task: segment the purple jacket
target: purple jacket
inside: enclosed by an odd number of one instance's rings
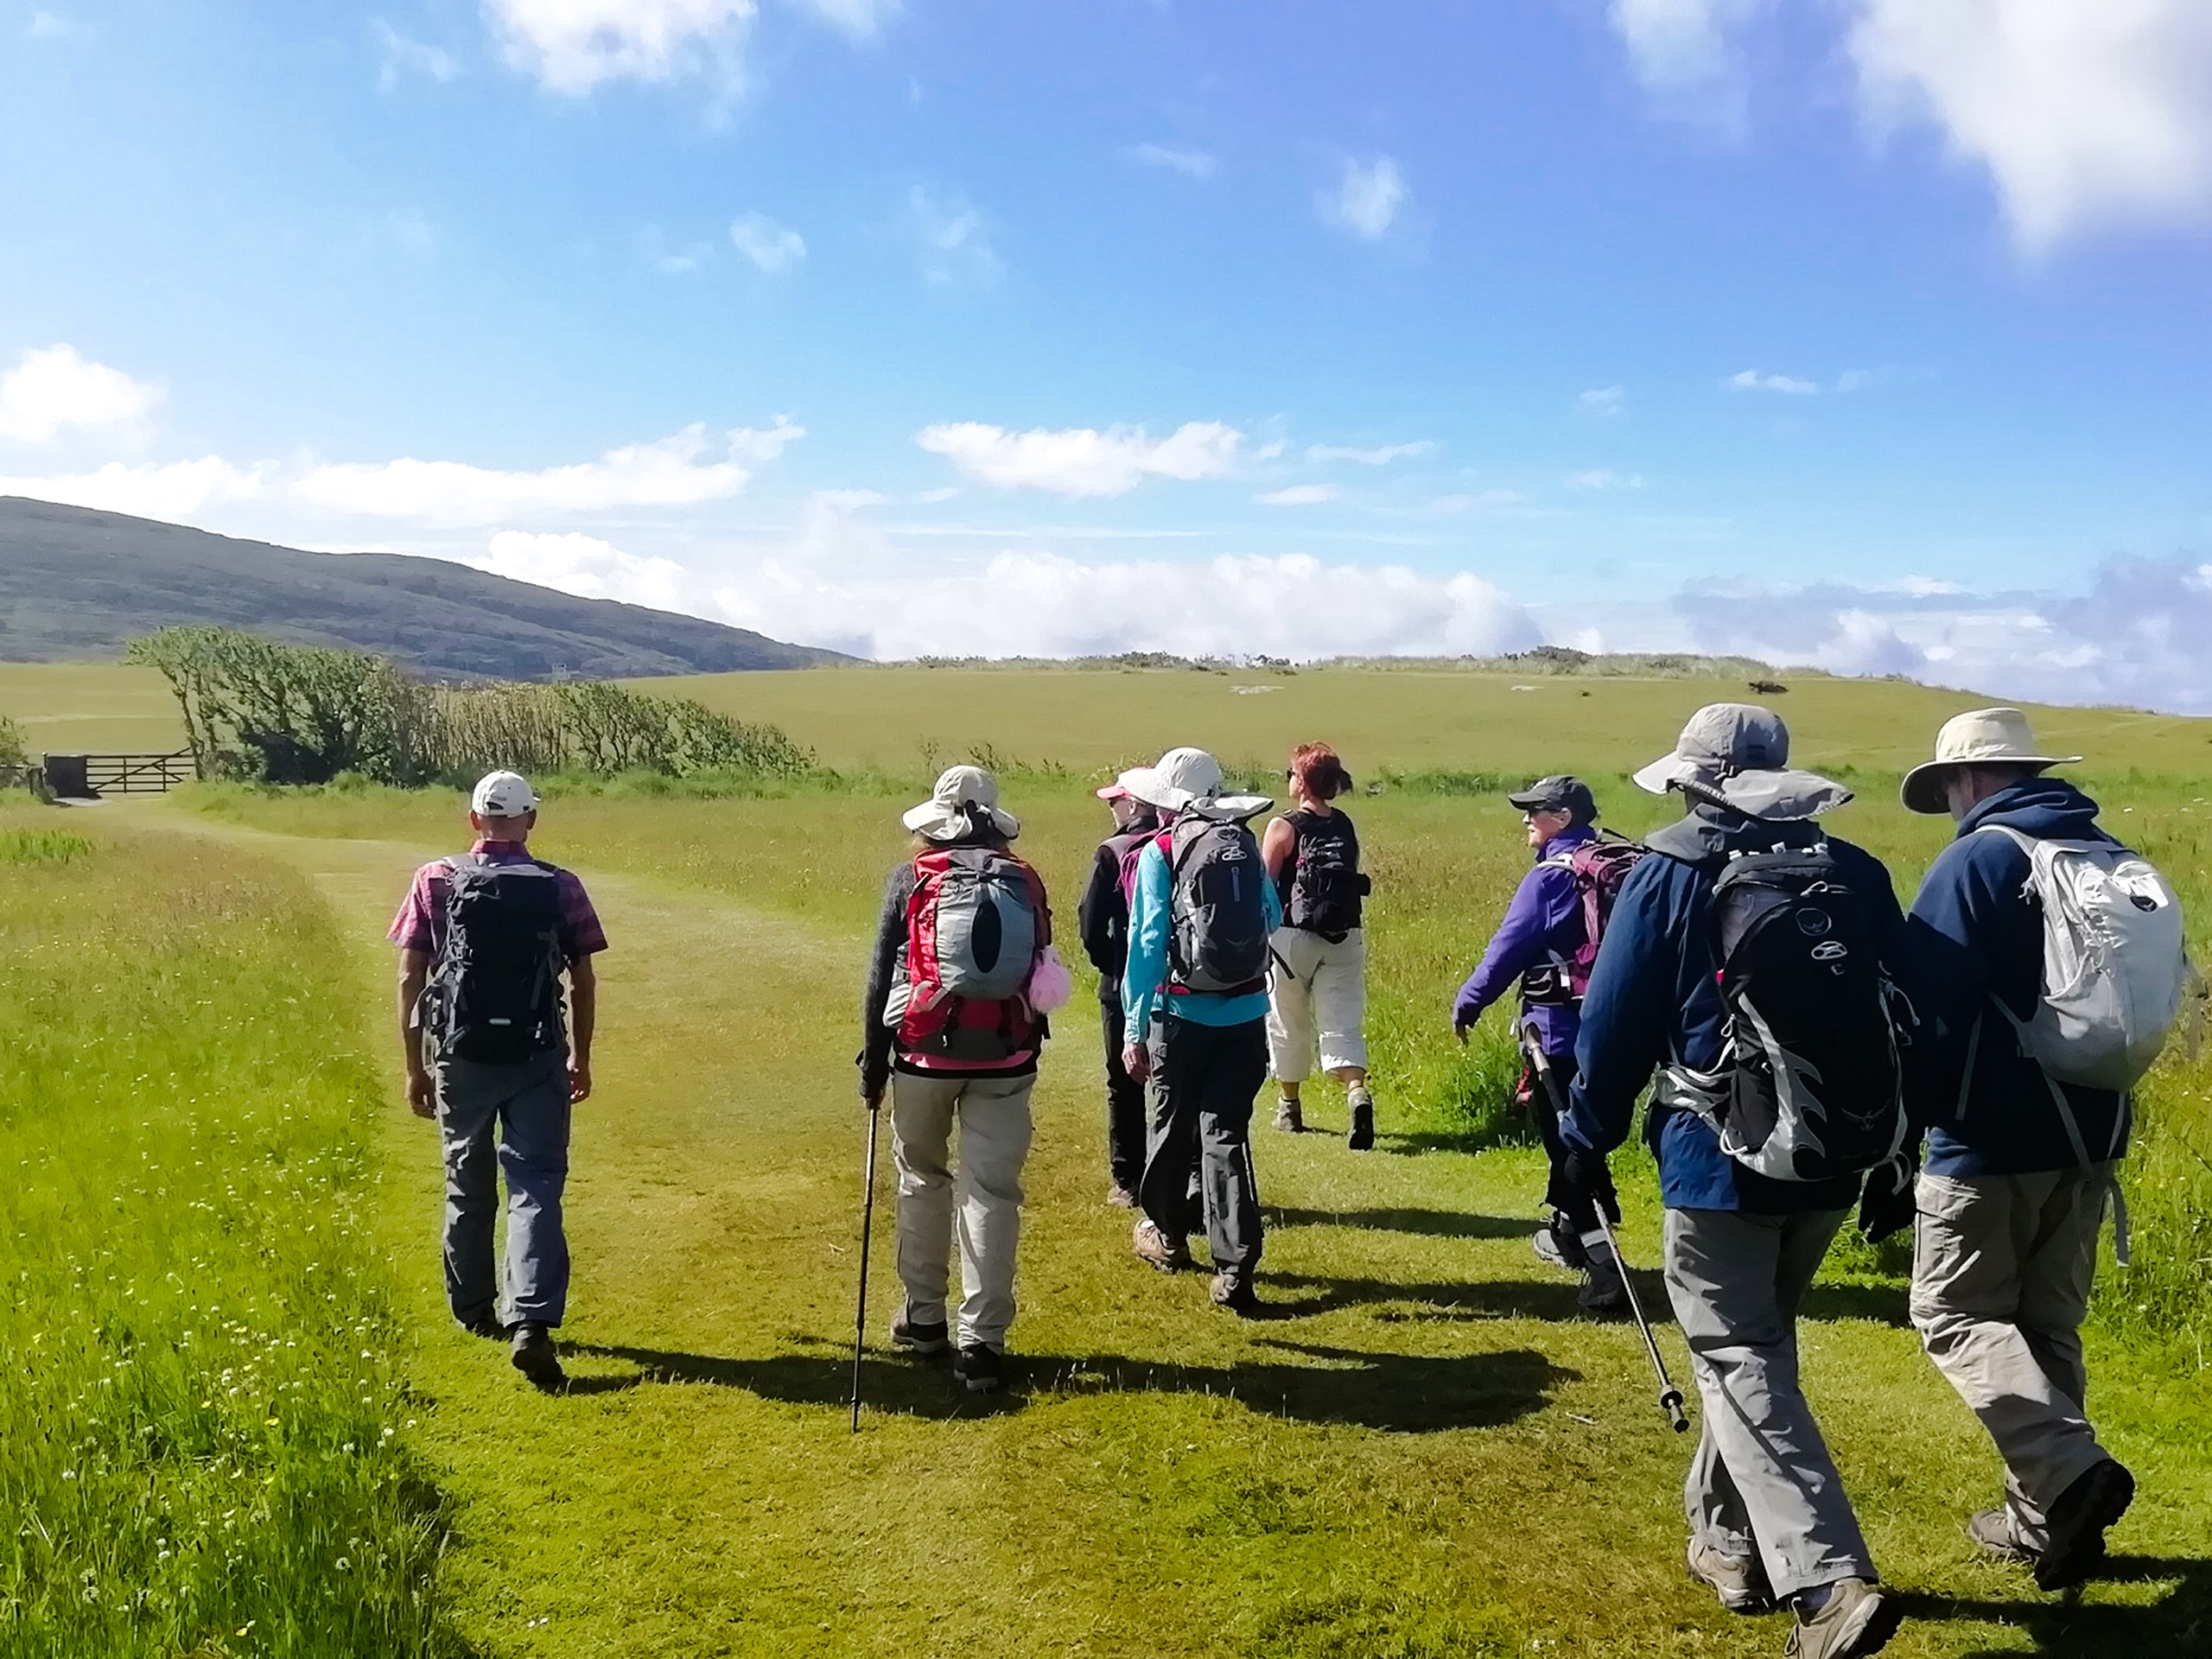
[[[1558,958],[1570,958],[1585,938],[1582,911],[1572,872],[1548,861],[1562,859],[1577,848],[1598,838],[1595,828],[1578,825],[1548,841],[1537,852],[1535,867],[1523,877],[1481,961],[1457,994],[1453,1012],[1455,1026],[1471,1026],[1482,1012],[1525,976]],[[1544,1052],[1552,1057],[1573,1055],[1580,1027],[1580,1009],[1566,997],[1564,983],[1559,987],[1560,1001],[1531,1003],[1523,996],[1522,1018],[1535,1026]]]

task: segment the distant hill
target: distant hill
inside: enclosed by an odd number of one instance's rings
[[[161,522],[12,497],[0,497],[0,660],[30,662],[113,658],[131,639],[174,623],[240,627],[298,643],[374,651],[423,674],[535,680],[561,675],[606,678],[802,667],[853,660],[833,652],[789,645],[747,630],[615,601],[584,599],[435,559],[373,553],[329,555],[232,538]]]

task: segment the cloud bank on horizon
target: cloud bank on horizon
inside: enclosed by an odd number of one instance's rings
[[[409,0],[359,17],[355,63],[330,69],[325,144],[363,155],[359,179],[270,162],[301,114],[170,39],[29,26],[0,86],[0,213],[28,237],[1,284],[0,490],[323,548],[378,547],[456,560],[576,593],[677,609],[864,655],[1491,655],[1549,641],[1593,649],[1698,649],[2056,701],[2108,700],[2212,714],[2212,9],[2196,0],[1842,0],[1810,16],[1772,0],[1624,0],[1514,19],[1279,21],[1265,41],[1232,18],[1055,19],[1021,36],[1022,85],[967,79],[1005,48],[980,21],[917,0],[487,0],[478,13]],[[183,135],[181,217],[141,196],[129,92],[208,79],[206,131]],[[247,67],[296,46],[243,20],[222,47]],[[151,314],[121,271],[162,269],[177,302]]]

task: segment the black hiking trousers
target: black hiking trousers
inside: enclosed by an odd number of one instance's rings
[[[1106,1071],[1107,1125],[1106,1141],[1110,1178],[1115,1185],[1134,1194],[1140,1187],[1147,1157],[1147,1129],[1145,1084],[1129,1076],[1124,1063],[1124,1017],[1120,1001],[1101,999],[1100,1009]]]
[[[1168,1016],[1156,1022],[1150,1041],[1152,1124],[1139,1198],[1146,1214],[1170,1240],[1185,1238],[1203,1219],[1214,1268],[1249,1277],[1261,1256],[1263,1230],[1249,1141],[1254,1101],[1268,1075],[1264,1018],[1218,1027]],[[1199,1164],[1199,1214],[1195,1214],[1190,1179],[1193,1162]]]

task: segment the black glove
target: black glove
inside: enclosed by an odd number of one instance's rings
[[[1878,1243],[1912,1224],[1916,1213],[1916,1187],[1918,1171],[1917,1154],[1907,1151],[1876,1167],[1866,1177],[1859,1212],[1858,1229],[1869,1242]]]
[[[1594,1231],[1600,1205],[1610,1221],[1618,1224],[1621,1217],[1617,1193],[1604,1155],[1565,1141],[1554,1163],[1547,1193],[1547,1203],[1567,1217],[1579,1231]]]

